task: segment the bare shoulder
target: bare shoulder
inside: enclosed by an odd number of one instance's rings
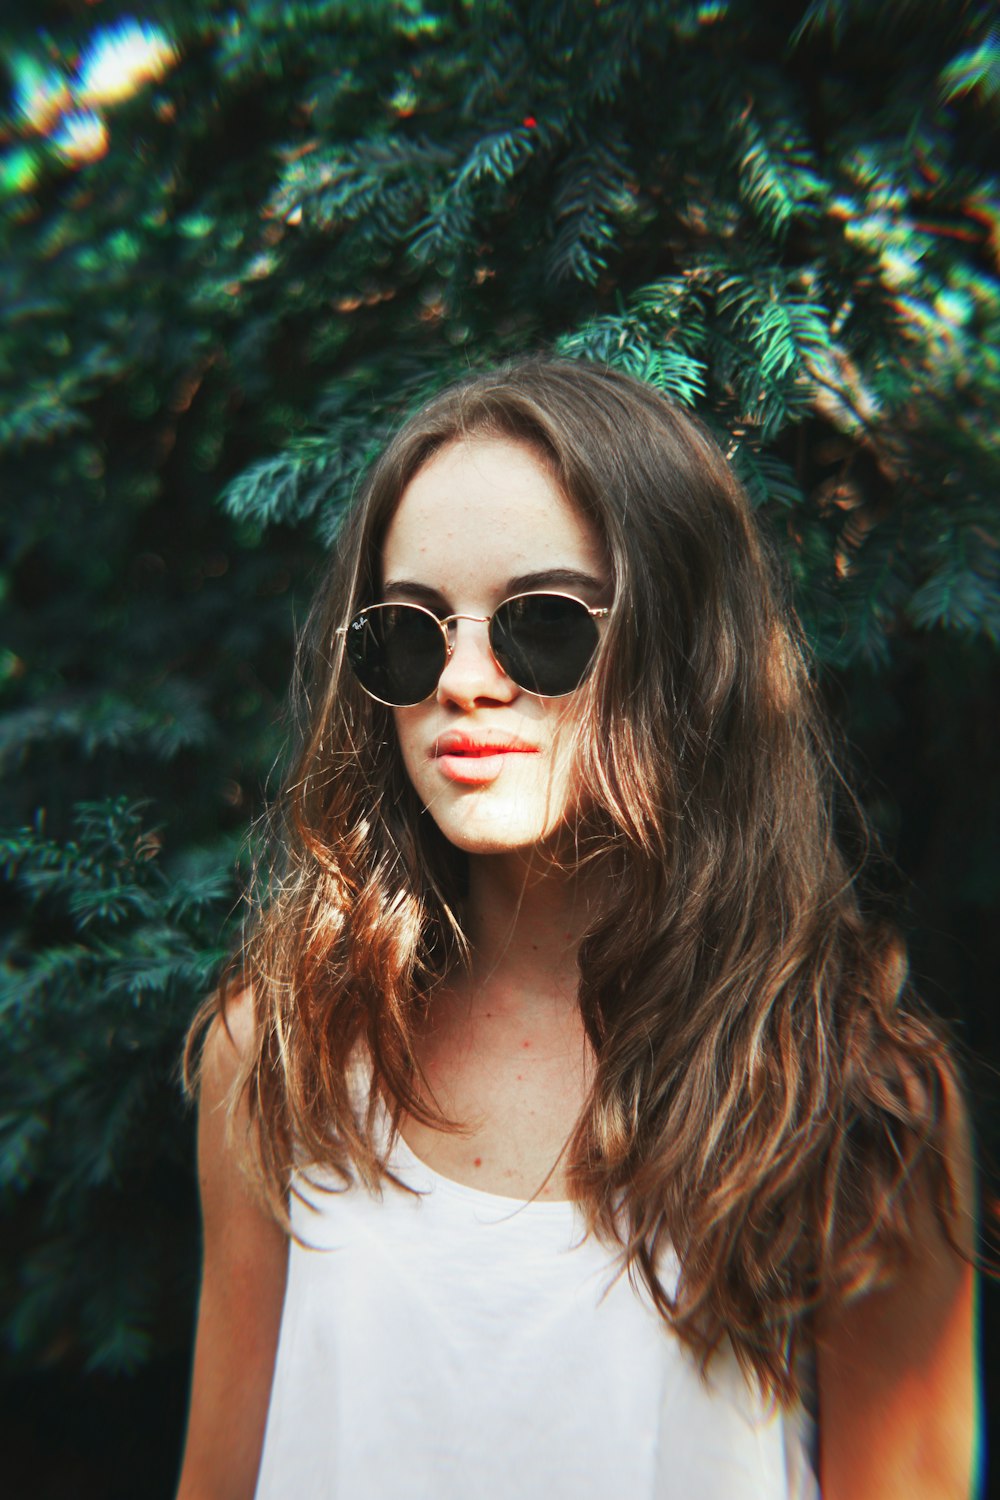
[[[973,1155],[968,1110],[957,1079],[945,1074],[939,1137],[933,1149],[943,1153],[955,1196],[947,1228],[942,1225],[930,1173],[922,1173],[913,1203],[911,1252],[889,1286],[826,1311],[817,1327],[822,1489],[825,1500],[968,1500],[975,1495],[979,1393],[975,1349],[975,1272],[970,1259],[976,1240]]]
[[[206,1089],[213,1097],[221,1093],[228,1095],[245,1063],[249,1060],[255,1039],[256,1029],[253,993],[248,987],[227,998],[224,1008],[209,1025],[205,1035],[199,1071],[199,1107],[204,1103]]]
[[[215,1017],[207,1029],[197,1070],[198,1130],[198,1163],[203,1219],[211,1213],[215,1197],[221,1192],[228,1200],[238,1187],[241,1174],[246,1184],[248,1115],[244,1098],[237,1092],[252,1054],[255,1032],[253,997],[248,989],[227,1000],[225,1010]]]
[[[206,1036],[199,1069],[198,1171],[203,1223],[203,1266],[188,1430],[178,1500],[251,1500],[255,1487],[275,1359],[287,1269],[287,1238],[247,1178],[245,1144],[246,1106],[234,1096],[254,1042],[253,998],[246,992],[230,1001],[224,1016],[213,1021]]]

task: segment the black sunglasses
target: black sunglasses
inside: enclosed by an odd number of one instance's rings
[[[592,608],[573,596],[548,591],[518,594],[503,601],[489,617],[456,614],[441,618],[424,606],[408,603],[375,604],[359,611],[339,633],[345,636],[346,657],[359,683],[373,699],[393,707],[415,706],[433,695],[455,644],[448,627],[461,618],[487,624],[490,649],[496,664],[521,690],[545,698],[566,696],[580,686],[588,674],[599,639],[596,620],[608,616],[608,608]]]

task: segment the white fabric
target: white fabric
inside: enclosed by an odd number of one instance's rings
[[[520,1203],[453,1182],[430,1170],[399,1140],[393,1168],[420,1196],[386,1185],[381,1201],[360,1188],[326,1194],[300,1180],[311,1207],[293,1199],[293,1227],[312,1249],[294,1243],[256,1500],[566,1500],[819,1500],[809,1458],[809,1421],[803,1412],[766,1412],[731,1358],[714,1362],[711,1391],[705,1388],[690,1357],[623,1275],[615,1279],[612,1255],[591,1237],[584,1239],[582,1220],[571,1202]]]

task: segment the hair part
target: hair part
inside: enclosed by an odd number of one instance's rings
[[[593,1230],[618,1246],[630,1275],[645,1284],[662,1317],[705,1363],[726,1339],[763,1388],[788,1401],[798,1393],[797,1357],[813,1313],[825,1302],[877,1284],[906,1250],[916,1181],[928,1174],[943,1221],[954,1208],[954,1188],[941,1143],[943,1100],[956,1072],[944,1031],[913,994],[901,935],[864,911],[865,816],[838,767],[838,750],[810,678],[809,653],[773,549],[757,527],[746,496],[704,425],[631,377],[587,363],[535,358],[476,375],[438,394],[401,427],[371,471],[341,535],[299,648],[298,753],[275,812],[272,868],[261,881],[243,949],[189,1036],[189,1069],[198,1037],[236,985],[251,989],[256,1036],[236,1091],[248,1101],[255,1170],[283,1223],[295,1165],[316,1164],[376,1192],[390,1173],[375,1123],[378,1100],[437,1128],[454,1128],[428,1104],[416,1063],[416,1031],[437,986],[468,956],[461,918],[466,863],[424,813],[401,765],[389,711],[366,696],[345,668],[339,627],[378,591],[381,541],[406,485],[435,452],[453,442],[500,436],[528,444],[546,462],[564,494],[599,528],[611,563],[615,602],[586,692],[590,706],[578,750],[585,809],[576,832],[577,856],[607,878],[579,957],[581,1014],[597,1060],[592,1086],[567,1155],[570,1184]],[[852,868],[835,834],[835,818],[851,823],[861,854]],[[660,1271],[671,1248],[682,1266],[675,1292],[668,1294]],[[370,1084],[359,1102],[359,1058],[370,1062]]]

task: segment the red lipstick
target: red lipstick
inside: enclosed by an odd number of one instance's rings
[[[455,782],[468,785],[488,784],[500,775],[508,758],[515,755],[538,754],[538,748],[513,736],[495,732],[483,731],[476,733],[450,731],[435,741],[432,757],[446,778]]]

